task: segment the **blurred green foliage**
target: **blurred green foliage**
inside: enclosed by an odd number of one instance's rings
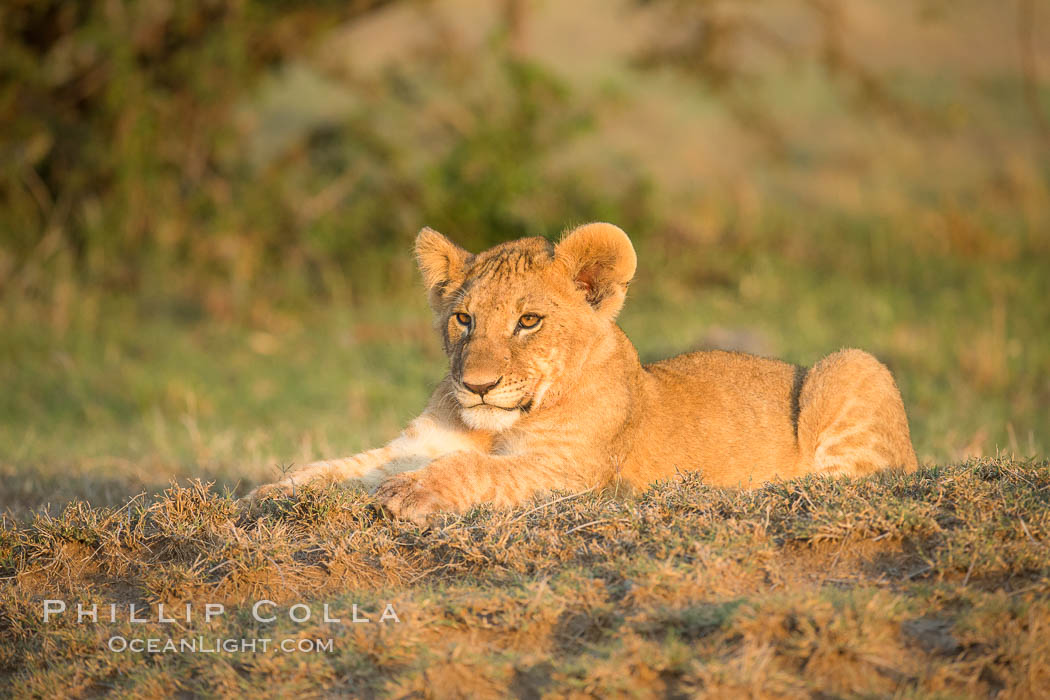
[[[603,218],[625,227],[637,246],[641,266],[621,323],[647,360],[707,346],[738,349],[809,364],[843,346],[864,346],[892,367],[903,390],[920,458],[945,459],[1006,451],[1025,456],[1050,446],[1050,171],[1032,103],[1050,103],[1045,80],[1015,64],[1016,22],[978,0],[905,6],[816,0],[589,2],[310,2],[14,1],[0,5],[0,391],[0,505],[32,506],[77,495],[117,503],[128,489],[162,486],[171,475],[210,475],[229,483],[270,479],[275,464],[343,454],[389,439],[418,408],[444,368],[410,253],[413,233],[429,224],[473,251],[520,235],[555,235],[574,223]]]
[[[510,53],[498,35],[488,44],[484,61],[436,46],[407,70],[391,70],[376,84],[344,83],[358,101],[350,116],[316,125],[269,162],[259,163],[239,122],[237,106],[250,98],[260,79],[291,56],[310,52],[314,35],[384,2],[157,2],[15,2],[0,10],[3,40],[0,52],[0,163],[1,293],[48,296],[55,280],[68,279],[115,293],[158,295],[223,315],[242,309],[252,299],[378,290],[380,283],[405,283],[406,268],[384,275],[391,252],[405,250],[423,221],[442,227],[468,245],[482,247],[513,236],[557,233],[569,221],[605,217],[636,224],[645,216],[645,183],[640,178],[623,183],[631,205],[613,206],[617,192],[600,192],[572,171],[553,177],[540,169],[545,157],[588,127],[587,113],[569,102],[565,88],[552,74]],[[454,118],[435,117],[430,107],[439,94],[458,95]]]

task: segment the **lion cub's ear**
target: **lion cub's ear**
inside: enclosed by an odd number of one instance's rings
[[[466,262],[470,256],[469,252],[461,248],[440,233],[425,226],[417,235],[415,243],[415,254],[428,294],[431,306],[436,310],[451,286],[462,280],[465,274]]]
[[[605,317],[614,318],[623,306],[628,284],[636,271],[637,259],[632,244],[624,231],[614,225],[606,223],[592,223],[578,227],[566,234],[556,248],[556,259],[562,263],[594,309]]]

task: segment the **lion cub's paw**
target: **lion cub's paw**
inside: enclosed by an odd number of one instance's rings
[[[261,485],[250,492],[240,500],[245,503],[251,504],[267,498],[276,498],[294,495],[296,489],[302,485],[297,480],[286,479],[273,483]]]
[[[430,517],[438,513],[456,511],[455,503],[440,492],[422,471],[402,473],[387,479],[380,485],[375,494],[381,505],[395,517],[424,525]]]

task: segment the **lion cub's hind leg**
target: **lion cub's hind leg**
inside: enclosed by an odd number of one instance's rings
[[[889,370],[870,354],[859,350],[847,349],[829,355],[812,368],[804,380],[799,399],[798,430],[800,473],[839,474],[856,476],[887,468],[915,469],[917,464],[902,398]]]

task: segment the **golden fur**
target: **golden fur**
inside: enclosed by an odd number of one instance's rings
[[[387,446],[346,459],[309,464],[282,481],[256,490],[252,497],[291,490],[297,483],[360,480],[397,516],[419,521],[438,511],[462,511],[477,503],[514,506],[545,490],[581,491],[619,480],[639,488],[681,472],[699,470],[706,484],[745,487],[810,473],[860,475],[884,468],[915,469],[916,462],[901,396],[888,369],[860,349],[833,353],[808,370],[772,359],[731,352],[697,352],[642,366],[632,344],[615,323],[637,263],[629,238],[613,224],[594,223],[570,231],[556,247],[540,237],[512,241],[473,256],[433,230],[421,230],[415,251],[451,368],[421,415]]]

